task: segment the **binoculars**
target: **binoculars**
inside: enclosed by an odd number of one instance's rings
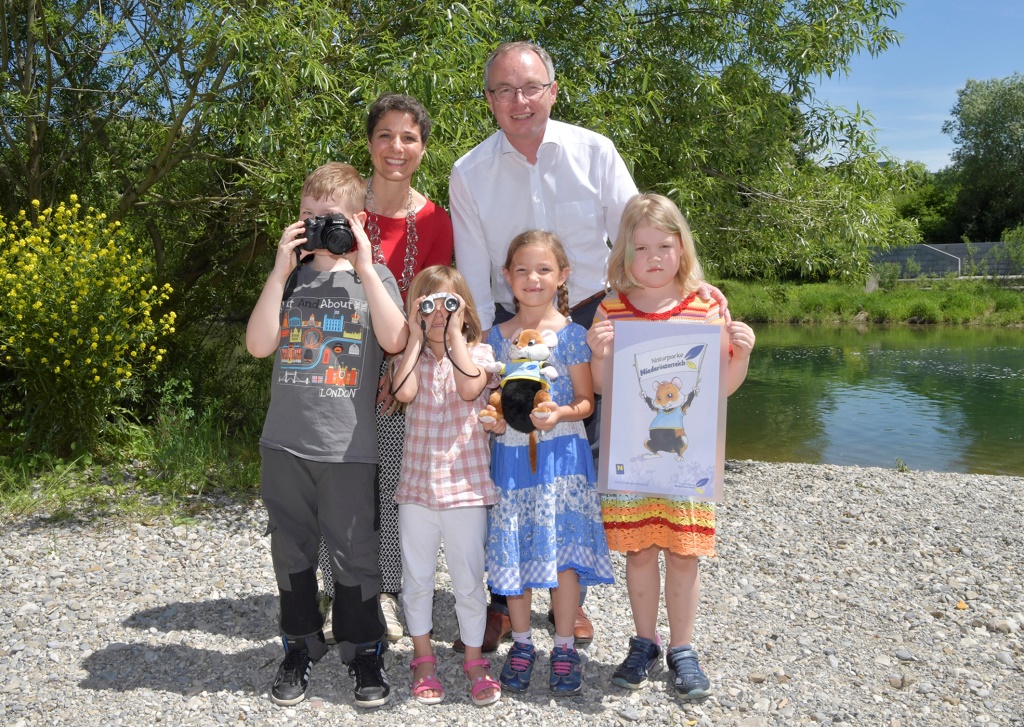
[[[419,303],[419,310],[422,315],[428,315],[434,312],[438,304],[434,300],[442,299],[441,305],[450,313],[455,312],[459,307],[459,301],[453,294],[443,293],[435,293],[427,296]]]

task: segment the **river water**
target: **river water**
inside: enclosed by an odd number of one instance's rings
[[[900,460],[913,470],[1024,475],[1024,329],[924,327],[873,328],[798,326],[759,326],[748,377],[743,386],[729,399],[727,421],[727,458],[889,467],[895,467]]]

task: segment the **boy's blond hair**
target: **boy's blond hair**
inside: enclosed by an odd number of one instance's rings
[[[676,205],[667,197],[656,194],[639,194],[631,198],[624,209],[617,237],[609,256],[607,277],[609,286],[619,294],[626,294],[641,286],[630,271],[635,255],[634,238],[637,228],[646,225],[677,236],[681,245],[680,264],[675,280],[685,296],[698,288],[703,278],[702,268],[698,260],[691,231],[684,217]]]
[[[308,175],[303,185],[301,193],[303,198],[309,197],[318,201],[329,197],[339,204],[346,214],[356,214],[364,209],[365,199],[365,182],[357,170],[349,164],[338,162],[329,162],[316,169]]]
[[[473,345],[481,341],[482,331],[481,325],[470,290],[464,276],[452,266],[436,265],[421,270],[413,279],[408,290],[406,300],[407,318],[411,318],[412,310],[415,300],[421,296],[439,292],[445,287],[462,297],[465,302],[464,321],[462,333],[469,345]]]

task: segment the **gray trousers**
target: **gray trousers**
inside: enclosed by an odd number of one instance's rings
[[[378,559],[379,545],[379,521],[376,485],[376,465],[361,463],[325,463],[302,459],[284,451],[261,447],[262,464],[261,495],[269,516],[268,532],[271,537],[271,552],[281,603],[280,628],[284,635],[297,638],[320,632],[324,621],[317,606],[316,566],[321,534],[330,552],[335,594],[332,609],[332,627],[345,662],[350,661],[357,645],[378,642],[384,635],[385,623],[379,602],[381,575]]]

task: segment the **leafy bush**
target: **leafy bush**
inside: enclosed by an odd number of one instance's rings
[[[961,324],[983,317],[993,294],[999,292],[998,288],[983,283],[973,282],[947,292],[939,304],[943,314],[943,320],[948,323]]]
[[[35,222],[22,210],[15,219],[0,218],[0,355],[7,373],[1,405],[17,443],[26,448],[63,454],[75,449],[92,450],[109,422],[121,412],[121,405],[139,394],[141,382],[155,371],[165,352],[158,343],[174,331],[175,313],[168,312],[154,319],[155,309],[167,300],[171,286],[158,287],[152,283],[149,264],[117,222],[108,222],[105,215],[90,207],[84,214],[75,194],[69,204],[39,211],[39,201],[33,201]]]
[[[874,266],[878,277],[878,286],[884,291],[891,291],[897,286],[902,272],[900,264],[895,262],[886,262]]]
[[[1024,273],[1024,223],[1014,228],[1002,231],[1001,239],[1004,244],[1003,248],[1003,252],[1008,263],[1008,269],[1010,274],[1020,274]]]
[[[942,319],[942,314],[938,307],[933,301],[927,300],[917,300],[910,304],[908,312],[908,322],[921,324],[925,323],[930,324],[939,323]]]
[[[237,494],[251,494],[258,487],[261,463],[258,451],[258,436],[237,437],[229,433],[229,418],[220,403],[213,401],[197,410],[190,382],[170,378],[160,386],[161,401],[151,428],[151,450],[147,455],[156,477],[145,482],[147,488],[175,498],[202,492],[208,486]]]

